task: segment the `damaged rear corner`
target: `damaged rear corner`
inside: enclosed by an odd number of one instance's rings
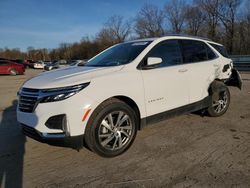
[[[239,88],[241,91],[242,87],[242,82],[241,77],[238,71],[234,68],[232,69],[232,73],[230,77],[225,83],[227,86],[231,86]]]

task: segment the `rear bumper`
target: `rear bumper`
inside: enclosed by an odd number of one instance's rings
[[[225,83],[226,85],[230,86],[239,87],[237,88],[242,89],[242,80],[240,75],[238,71],[234,68],[232,69],[232,73],[230,77]]]
[[[21,124],[22,130],[24,134],[25,135],[38,141],[44,143],[55,146],[67,147],[75,149],[80,149],[83,147],[84,135],[72,136],[68,136],[64,133],[42,133],[38,131],[32,127],[28,126],[24,124]]]

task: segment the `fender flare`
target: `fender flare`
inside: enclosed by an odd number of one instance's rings
[[[221,92],[226,91],[224,90],[228,90],[229,91],[226,84],[223,81],[219,80],[214,80],[210,85],[209,89],[208,89],[210,101],[211,103],[213,100],[217,100]]]
[[[209,96],[212,96],[213,93],[218,93],[224,89],[225,85],[222,81],[218,80],[214,80],[210,85],[208,90]]]

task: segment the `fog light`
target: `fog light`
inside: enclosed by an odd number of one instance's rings
[[[67,130],[66,127],[67,125],[66,116],[65,114],[61,114],[59,115],[53,116],[48,119],[45,124],[47,128],[48,127],[50,129],[56,129],[63,130],[65,132]]]

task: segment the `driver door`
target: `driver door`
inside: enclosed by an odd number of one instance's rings
[[[147,116],[149,116],[163,112],[183,106],[189,104],[189,85],[187,77],[187,72],[188,70],[186,65],[182,63],[182,57],[180,48],[178,40],[167,40],[158,44],[147,54],[142,63],[141,68],[141,72],[144,84],[145,101]],[[155,57],[163,59],[160,64],[152,65],[147,65],[147,61],[149,57]]]

